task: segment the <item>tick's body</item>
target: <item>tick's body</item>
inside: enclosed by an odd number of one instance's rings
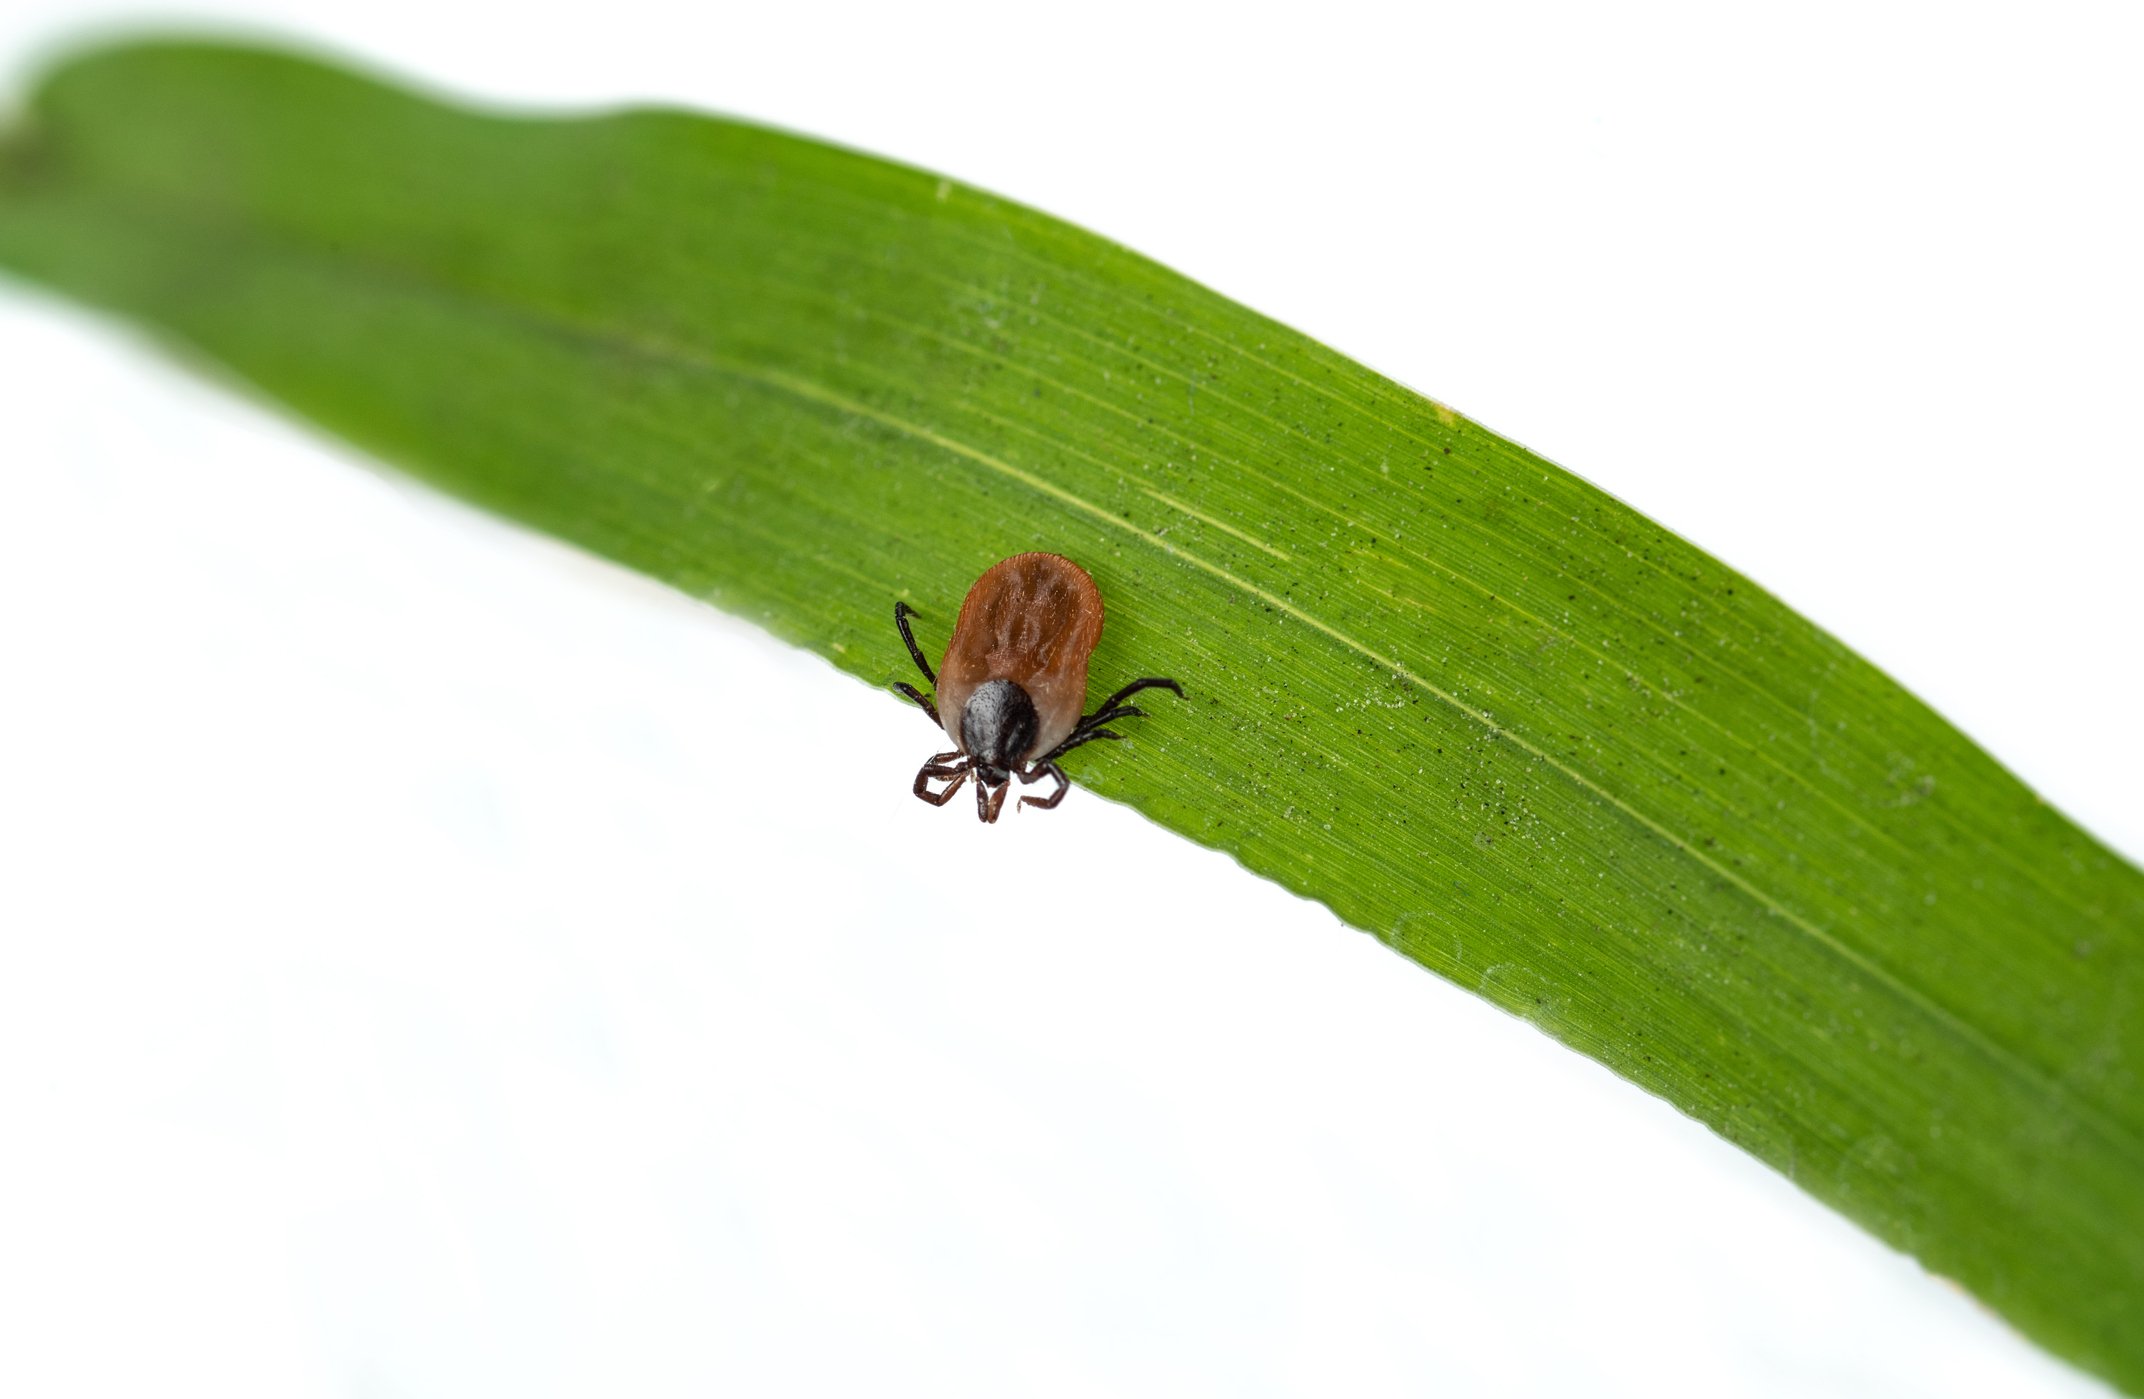
[[[1082,716],[1089,659],[1103,631],[1103,605],[1094,581],[1074,562],[1049,552],[1010,557],[985,572],[967,594],[938,671],[934,674],[909,630],[906,604],[896,604],[895,620],[919,669],[936,688],[936,704],[905,683],[897,687],[943,727],[955,750],[935,756],[919,773],[913,790],[920,798],[942,806],[971,774],[976,778],[979,818],[995,822],[1012,777],[1026,784],[1051,775],[1059,785],[1049,798],[1022,797],[1022,804],[1054,808],[1070,784],[1055,760],[1084,742],[1120,736],[1102,726],[1143,712],[1121,702],[1140,690],[1158,687],[1182,693],[1173,680],[1142,679],[1122,689],[1093,714]],[[929,791],[932,779],[953,779],[941,791]]]

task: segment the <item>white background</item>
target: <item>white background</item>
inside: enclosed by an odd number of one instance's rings
[[[131,336],[17,287],[0,292],[0,1384],[6,1394],[2054,1395],[2102,1392],[1688,1120],[1301,903],[1084,792],[991,830],[906,795],[930,734],[914,713],[733,621],[377,474],[339,447],[194,379]],[[1744,569],[1893,672],[2132,858],[2144,851],[2144,743],[2137,726],[2144,321],[2144,49],[2135,7],[1293,7],[1270,21],[1241,10],[640,3],[561,10],[377,0],[360,7],[261,2],[220,12],[335,44],[450,90],[546,106],[657,98],[745,114],[916,162],[1032,202],[1135,246],[1547,452]],[[0,60],[16,74],[98,8],[15,0],[0,17]]]

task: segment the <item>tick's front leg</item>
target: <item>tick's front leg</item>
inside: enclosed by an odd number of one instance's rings
[[[1031,783],[1045,776],[1053,777],[1058,784],[1054,792],[1047,798],[1037,798],[1024,795],[1020,800],[1020,806],[1025,807],[1031,806],[1046,810],[1055,808],[1063,799],[1070,787],[1069,779],[1053,761],[1046,760],[1019,774],[1023,783]]]
[[[960,788],[972,773],[964,756],[955,751],[936,755],[919,770],[912,788],[914,796],[936,806],[943,806]],[[954,779],[943,789],[935,793],[927,789],[931,781],[944,778]]]

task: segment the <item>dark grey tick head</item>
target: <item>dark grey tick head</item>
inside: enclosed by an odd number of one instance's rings
[[[1032,752],[1040,729],[1036,709],[1028,693],[1017,683],[1002,678],[988,681],[976,688],[963,709],[961,720],[961,742],[976,767],[1001,771],[1019,767]]]

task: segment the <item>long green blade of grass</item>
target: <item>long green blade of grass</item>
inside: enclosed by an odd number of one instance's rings
[[[1123,746],[1077,754],[1075,777],[1294,890],[1649,1088],[1983,1299],[2050,1348],[2137,1391],[2144,1373],[2144,880],[1882,674],[1744,579],[1581,481],[1451,412],[1124,250],[1047,217],[917,171],[738,123],[658,111],[554,121],[472,114],[288,55],[169,43],[92,54],[50,74],[0,152],[0,266],[138,321],[433,483],[758,620],[877,686],[906,674],[888,611],[908,598],[938,640],[968,581],[1000,555],[1047,547],[1088,563],[1112,607],[1096,676],[1178,675],[1191,694]]]

